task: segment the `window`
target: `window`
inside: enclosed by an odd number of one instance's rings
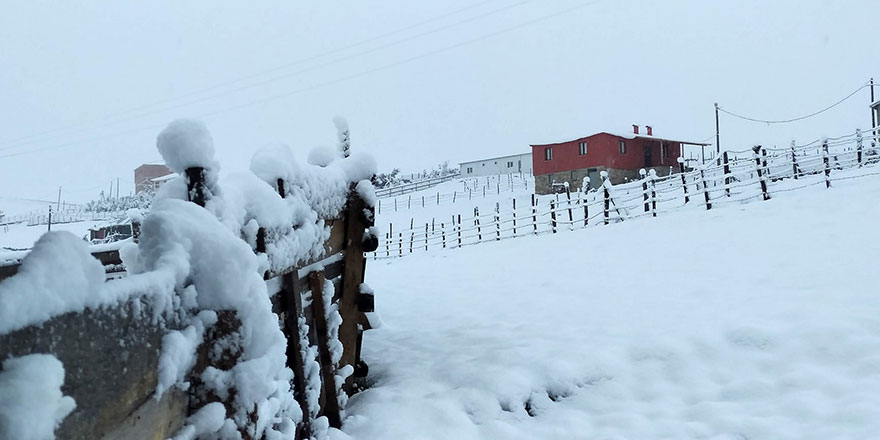
[[[582,156],[586,155],[587,153],[587,143],[585,140],[584,142],[580,142],[579,149],[579,155]]]
[[[669,150],[667,145],[661,143],[661,157],[665,158],[669,158]]]
[[[466,172],[469,173],[473,173],[473,169],[472,167],[468,167]]]
[[[545,160],[548,161],[552,160],[552,148],[548,147],[549,148],[545,148],[544,153]]]
[[[626,145],[625,141],[621,140],[619,142],[619,150],[620,154],[625,154],[626,152]]]
[[[514,163],[512,161],[508,161],[510,162],[507,162],[507,166],[508,168],[512,168]]]

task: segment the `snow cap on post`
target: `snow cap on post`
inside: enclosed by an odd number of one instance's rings
[[[677,162],[680,163],[684,163],[685,161],[686,160],[682,157],[680,156],[677,158]]]
[[[295,162],[293,153],[287,144],[274,144],[262,147],[253,154],[250,164],[250,171],[262,180],[274,186],[279,178],[289,182],[294,172],[292,167]]]
[[[312,165],[323,167],[326,167],[339,158],[340,154],[331,147],[325,145],[316,147],[310,151],[307,158],[307,162]]]
[[[214,150],[213,139],[204,123],[194,119],[178,119],[170,123],[157,137],[157,147],[165,162],[167,167],[176,173],[181,174],[187,169],[197,167],[205,169],[207,175],[215,175],[219,170],[219,164],[214,159]]]
[[[652,179],[656,178],[657,177],[657,173],[656,170],[652,169],[650,171],[649,169],[649,174]]]
[[[640,176],[645,177],[646,175],[646,170],[643,168],[642,167],[639,171]]]
[[[337,133],[339,141],[339,147],[340,155],[344,158],[350,157],[350,131],[348,123],[346,119],[340,116],[335,116],[333,122],[337,129]]]

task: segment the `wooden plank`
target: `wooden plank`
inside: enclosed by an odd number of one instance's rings
[[[295,278],[291,272],[282,277],[281,308],[286,311],[285,324],[283,328],[288,341],[287,348],[287,365],[294,372],[293,387],[295,400],[299,403],[303,416],[303,421],[296,429],[296,439],[304,439],[309,438],[311,431],[311,421],[306,394],[304,360],[302,356],[302,350],[301,343],[303,336],[300,332],[298,319],[303,313],[302,297],[299,290],[295,288]]]
[[[357,191],[352,191],[349,200],[346,218],[346,245],[344,255],[344,272],[342,277],[341,294],[339,302],[339,312],[343,318],[339,330],[339,338],[343,346],[343,353],[340,363],[340,367],[347,365],[357,368],[358,360],[358,351],[357,347],[359,338],[358,316],[362,313],[358,311],[357,300],[364,277],[365,261],[362,246],[362,238],[367,227],[364,212],[366,205],[357,195]],[[350,395],[355,391],[354,380],[354,375],[347,377],[343,387],[344,391]]]
[[[341,416],[335,382],[335,371],[330,350],[329,327],[323,298],[325,277],[321,272],[313,271],[308,275],[312,297],[311,307],[313,320],[315,326],[322,387],[322,394],[321,415],[327,417],[330,427],[341,428]]]

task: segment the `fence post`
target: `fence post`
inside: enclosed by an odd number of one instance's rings
[[[424,209],[425,205],[425,197],[423,196],[421,196],[422,206]]]
[[[827,139],[824,139],[822,147],[822,154],[824,166],[826,188],[830,188],[830,174],[831,172],[830,167],[829,156],[828,143]]]
[[[723,164],[723,169],[725,189],[725,193],[726,197],[731,197],[730,190],[730,170],[728,156],[728,152],[724,151],[722,156]]]
[[[397,199],[395,196],[394,201],[394,211],[397,212],[398,210],[397,203]]]
[[[799,176],[800,172],[797,160],[795,148],[795,142],[796,141],[792,140],[790,145],[793,176],[796,181]]]
[[[200,167],[192,167],[185,170],[185,175],[186,179],[188,200],[200,206],[205,207],[206,199],[207,190],[205,184],[205,177],[204,168]]]
[[[446,239],[445,226],[443,222],[441,222],[441,228],[442,242],[442,246],[445,250],[446,246]]]
[[[863,148],[863,140],[862,135],[860,129],[856,129],[857,152],[857,161],[859,169],[863,166],[862,156]]]
[[[482,241],[481,233],[481,229],[479,215],[479,211],[478,207],[475,207],[474,210],[475,226],[476,224],[478,235],[478,241]]]
[[[386,257],[390,257],[390,243],[392,235],[389,229],[389,232],[386,233]]]
[[[536,201],[535,194],[531,194],[531,204],[532,212],[533,224],[534,234],[537,234],[537,230]]]
[[[425,226],[425,250],[428,251],[428,233],[429,235],[428,223],[426,223]]]
[[[461,216],[459,213],[457,218],[458,234],[458,247],[460,248],[462,245],[462,231]]]
[[[756,170],[758,178],[760,183],[763,199],[765,201],[770,199],[769,195],[767,192],[767,185],[763,171],[762,166],[761,158],[758,153],[762,148],[760,145],[756,145],[753,149],[753,156],[756,163]]]
[[[496,204],[494,218],[496,229],[496,241],[500,241],[500,207],[499,202],[496,202]]]
[[[377,202],[377,214],[381,214],[381,199],[378,199]]]
[[[516,237],[516,199],[515,196],[512,200],[512,205],[513,209],[512,212],[513,232],[513,236]]]
[[[551,224],[552,232],[555,233],[557,232],[556,227],[556,220],[555,201],[551,199],[550,204]]]
[[[568,182],[565,182],[566,193],[567,197],[568,214],[569,220],[569,231],[573,230],[573,214],[571,204],[570,190]]]
[[[676,159],[679,165],[679,169],[684,197],[684,202],[686,205],[689,201],[686,179],[685,166],[685,159],[680,156]]]
[[[408,195],[407,209],[411,209],[411,195]]]
[[[644,203],[644,212],[649,212],[649,198],[648,194],[647,173],[644,168],[639,169],[639,174],[642,180],[643,199]]]
[[[711,204],[710,197],[708,191],[707,185],[705,179],[704,170],[701,166],[699,170],[700,180],[700,184],[702,187],[704,195],[706,207],[707,210],[710,210],[712,205]]]
[[[413,250],[414,238],[414,231],[412,228],[410,229],[411,233],[409,249],[409,253],[412,254]]]
[[[452,202],[454,204],[456,200],[457,192],[458,191],[454,191],[453,193],[453,197]]]
[[[650,182],[650,189],[651,209],[652,217],[657,217],[657,208],[656,193],[655,180],[657,177],[656,171],[652,168],[649,173],[648,178]]]
[[[610,184],[607,171],[600,171],[600,176],[602,180],[603,193],[604,197],[604,224],[607,225],[610,223],[610,192],[608,187]]]

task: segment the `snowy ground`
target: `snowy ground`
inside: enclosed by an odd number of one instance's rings
[[[47,231],[47,225],[28,226],[24,223],[20,223],[10,225],[0,226],[0,248],[24,249],[31,248],[36,241]],[[69,231],[78,237],[85,237],[88,233],[89,229],[105,223],[104,221],[92,221],[90,222],[80,222],[57,224],[52,224],[52,230],[62,230]]]
[[[831,190],[818,187],[776,195],[771,201],[671,213],[659,218],[634,220],[606,227],[510,240],[368,263],[367,281],[375,290],[384,325],[365,334],[364,353],[374,385],[351,399],[343,429],[335,438],[374,439],[789,439],[874,438],[880,429],[880,286],[875,276],[880,249],[880,180],[877,176],[837,183]]]

